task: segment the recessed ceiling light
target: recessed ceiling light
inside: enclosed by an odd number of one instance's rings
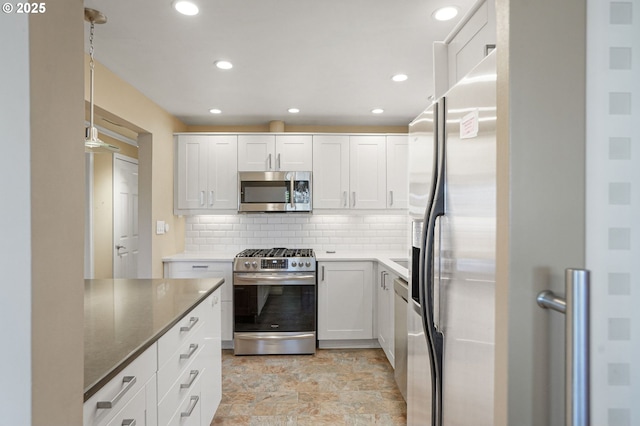
[[[392,77],[392,79],[393,81],[398,82],[402,82],[407,80],[408,78],[409,77],[405,74],[397,74]]]
[[[190,16],[197,15],[199,12],[199,8],[194,2],[186,0],[177,0],[173,2],[173,6],[175,10],[182,14]]]
[[[458,13],[458,9],[456,7],[450,6],[446,6],[448,7],[444,7],[437,10],[433,13],[433,17],[437,20],[442,21],[447,21],[452,19],[456,17]]]
[[[215,62],[215,66],[220,69],[227,70],[233,68],[233,64],[231,62],[224,60],[220,60]]]
[[[213,114],[220,114],[223,112],[219,109],[215,108],[211,109],[208,111]]]
[[[384,110],[380,108],[376,108],[370,111],[374,114],[381,114],[385,111]]]
[[[301,111],[297,108],[289,108],[288,111],[290,113],[294,113],[292,114],[298,113]]]

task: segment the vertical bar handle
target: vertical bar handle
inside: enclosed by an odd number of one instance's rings
[[[566,321],[566,333],[567,337],[565,350],[567,359],[566,372],[566,393],[567,405],[566,422],[573,426],[586,426],[590,425],[589,413],[590,409],[589,402],[590,387],[589,366],[589,344],[590,326],[589,321],[590,299],[590,271],[578,269],[566,269],[565,274],[566,296],[567,300]]]
[[[565,269],[566,300],[558,296],[549,290],[538,293],[537,302],[540,307],[566,314],[565,333],[565,426],[590,426],[590,405],[589,346],[590,324],[589,320],[590,302],[590,273],[587,269]]]

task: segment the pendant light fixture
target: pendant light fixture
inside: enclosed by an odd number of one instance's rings
[[[109,144],[99,139],[97,129],[94,125],[94,69],[95,65],[94,56],[94,48],[93,44],[95,24],[103,24],[107,22],[106,16],[97,10],[85,7],[84,12],[85,20],[90,23],[90,74],[90,117],[89,126],[85,131],[85,152],[117,152],[121,149],[114,145]]]

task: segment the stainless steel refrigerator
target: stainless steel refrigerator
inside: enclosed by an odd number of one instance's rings
[[[409,125],[409,211],[412,221],[412,247],[410,267],[410,296],[408,316],[408,424],[440,426],[493,426],[495,261],[496,225],[496,65],[495,50],[444,96],[428,108]]]

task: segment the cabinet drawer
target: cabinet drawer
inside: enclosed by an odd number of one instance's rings
[[[146,410],[146,392],[145,388],[141,388],[137,393],[126,405],[106,426],[127,426],[131,425],[142,426],[146,425],[146,418],[145,414]]]
[[[162,399],[172,385],[176,380],[199,354],[202,350],[204,345],[204,324],[200,323],[197,328],[180,347],[158,371],[158,398]]]
[[[165,267],[166,276],[172,278],[216,278],[220,277],[226,279],[222,287],[222,300],[232,300],[232,261],[189,261],[181,262],[165,262],[166,268]]]
[[[174,382],[165,396],[160,401],[158,405],[158,418],[160,424],[166,424],[167,419],[171,419],[170,424],[182,425],[187,424],[196,417],[198,422],[193,424],[199,424],[200,420],[201,403],[200,399],[201,395],[201,380],[204,373],[204,363],[199,359],[195,359],[189,366],[181,376]],[[194,404],[195,406],[190,416],[185,415],[181,417],[181,413],[187,413]],[[190,398],[197,397],[197,402]]]
[[[84,403],[83,410],[83,423],[85,426],[92,425],[105,425],[123,408],[132,397],[145,387],[145,383],[157,372],[157,348],[155,343],[139,356],[106,384],[95,394]],[[99,402],[102,407],[111,405],[111,408],[98,408]]]
[[[205,322],[206,307],[201,303],[183,318],[164,335],[158,340],[158,367],[161,368],[165,365],[176,351],[184,344],[193,340],[193,335],[200,325]]]

